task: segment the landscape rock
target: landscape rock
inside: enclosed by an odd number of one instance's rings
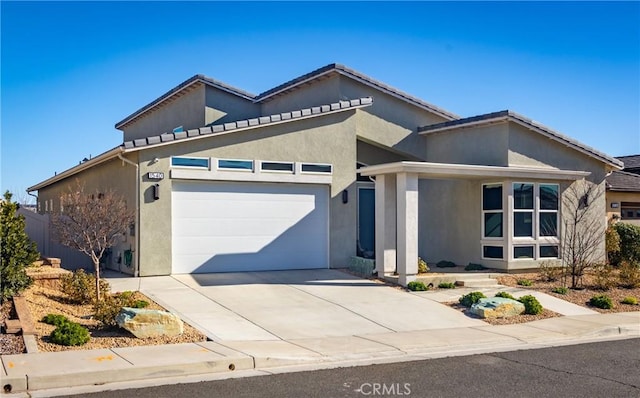
[[[482,318],[504,318],[522,314],[525,310],[525,306],[521,302],[507,298],[497,297],[491,298],[482,298],[470,308],[470,312]]]
[[[164,311],[123,307],[120,312],[116,317],[117,324],[122,328],[130,332],[135,336],[139,338],[144,338],[164,336],[174,337],[182,334],[184,330],[184,326],[182,320],[174,314]]]

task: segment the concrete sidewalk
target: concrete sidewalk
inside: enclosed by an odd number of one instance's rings
[[[339,337],[307,338],[284,340],[260,340],[208,342],[171,345],[12,355],[2,356],[2,385],[13,392],[47,390],[65,387],[100,385],[105,390],[109,384],[138,380],[161,379],[157,384],[168,383],[170,379],[196,375],[225,375],[232,378],[236,372],[254,370],[253,375],[305,370],[396,362],[461,355],[547,347],[610,339],[640,337],[640,312],[576,315],[545,319],[525,324],[494,326],[490,325],[466,327],[375,333]]]

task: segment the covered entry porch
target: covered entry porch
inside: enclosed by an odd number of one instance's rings
[[[531,261],[553,257],[557,258],[560,238],[561,198],[563,190],[574,181],[587,177],[590,172],[537,167],[472,165],[404,161],[360,168],[360,173],[365,176],[375,176],[375,246],[376,270],[379,276],[397,273],[400,284],[406,286],[409,281],[416,280],[420,230],[425,227],[419,216],[419,207],[437,205],[435,200],[420,195],[419,180],[461,180],[478,182],[480,188],[475,193],[482,204],[464,197],[439,198],[439,201],[467,201],[475,210],[477,223],[470,227],[469,235],[477,235],[478,252],[467,261],[491,259],[496,267],[508,269],[520,254],[532,251]],[[497,187],[491,195],[495,197],[492,204],[488,197],[488,186]],[[540,228],[543,222],[553,226],[549,228]],[[452,217],[451,223],[465,222]]]

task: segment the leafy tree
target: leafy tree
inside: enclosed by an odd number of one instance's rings
[[[69,191],[60,198],[62,206],[52,213],[51,223],[55,238],[62,244],[86,254],[91,258],[94,265],[96,280],[96,302],[100,302],[100,260],[106,250],[116,245],[128,231],[129,225],[133,223],[134,217],[133,211],[128,209],[124,198],[113,190],[97,191],[90,193],[85,192],[84,185],[77,181],[75,187],[70,187]]]
[[[0,269],[0,302],[12,297],[30,286],[31,280],[26,273],[26,268],[40,257],[35,243],[31,241],[25,231],[25,223],[24,216],[17,213],[19,205],[12,201],[12,194],[7,190],[4,195],[4,199],[0,201],[0,254],[1,258]]]

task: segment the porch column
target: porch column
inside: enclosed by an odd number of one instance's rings
[[[398,173],[396,177],[397,195],[397,269],[399,276],[399,284],[405,286],[411,281],[415,280],[418,271],[418,174],[404,173]]]
[[[379,277],[394,273],[396,269],[396,180],[395,175],[389,174],[376,175],[375,190],[375,241],[376,271]]]

